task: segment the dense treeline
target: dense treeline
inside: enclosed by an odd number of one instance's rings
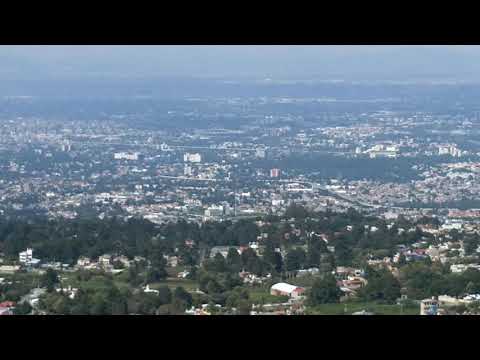
[[[405,230],[415,226],[401,218],[392,226],[388,226],[384,220],[364,216],[352,209],[345,213],[320,212],[313,213],[298,205],[290,205],[284,217],[267,217],[262,219],[263,227],[253,220],[207,222],[201,225],[181,220],[175,223],[156,225],[147,220],[132,218],[127,221],[119,218],[100,219],[50,220],[38,218],[25,221],[17,219],[11,220],[0,220],[0,249],[7,257],[14,259],[27,247],[33,247],[36,256],[44,260],[54,260],[73,264],[81,255],[95,258],[105,253],[120,254],[132,258],[138,254],[152,261],[165,255],[178,254],[183,265],[189,266],[198,265],[201,259],[207,255],[210,248],[217,246],[244,246],[256,241],[261,234],[264,247],[264,255],[260,261],[253,260],[248,264],[243,264],[248,270],[260,275],[269,272],[294,271],[307,267],[325,267],[326,271],[336,265],[349,265],[362,262],[367,255],[380,256],[391,256],[398,244],[411,244],[422,239],[429,239],[431,235],[422,233],[420,230],[399,232],[401,228]],[[194,246],[187,246],[185,240],[193,240]],[[328,251],[328,246],[334,247],[334,252]],[[282,256],[277,250],[283,248]],[[159,270],[164,265],[159,264]]]

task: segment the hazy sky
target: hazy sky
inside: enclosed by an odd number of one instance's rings
[[[405,76],[442,76],[480,79],[480,46],[300,46],[188,46],[184,45],[180,46],[44,46],[0,46],[0,79],[16,79],[68,77],[111,77],[196,76],[236,78],[237,77],[306,78],[310,77],[325,78],[345,78],[354,77],[387,79]]]

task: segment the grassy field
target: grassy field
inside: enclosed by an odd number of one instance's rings
[[[306,314],[315,315],[336,315],[353,314],[351,313],[364,310],[372,312],[376,315],[419,315],[420,311],[420,307],[403,307],[403,311],[399,305],[391,305],[355,302],[353,303],[325,304],[310,308],[307,309]]]
[[[92,274],[91,278],[87,281],[80,281],[77,277],[77,273],[65,272],[60,272],[59,275],[61,282],[62,286],[66,287],[67,286],[78,287],[80,286],[85,289],[96,289],[106,287],[106,283],[107,279],[102,275]],[[126,278],[126,272],[118,274],[112,276],[112,279],[115,285],[116,286],[121,289],[126,288],[131,288]]]
[[[249,288],[249,292],[250,300],[255,304],[279,303],[285,302],[288,301],[288,297],[284,296],[275,296],[270,294],[268,288],[256,287],[252,288]]]

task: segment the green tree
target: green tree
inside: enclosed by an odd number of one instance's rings
[[[179,304],[181,304],[181,308],[184,310],[191,307],[193,303],[192,295],[188,292],[182,287],[178,287],[174,290],[173,297],[174,301],[175,301]]]
[[[166,304],[171,303],[172,299],[172,293],[169,287],[167,286],[162,286],[158,288],[158,292],[157,296],[161,304]]]
[[[304,250],[300,248],[296,248],[298,249],[293,249],[288,252],[287,254],[285,263],[287,272],[288,271],[293,271],[298,270],[303,268],[306,260],[306,255]]]
[[[473,237],[466,237],[463,242],[464,249],[465,253],[466,256],[471,255],[475,253],[480,244],[480,242],[477,236]]]
[[[338,288],[335,277],[330,274],[328,274],[320,279],[316,280],[313,284],[311,289],[307,294],[307,304],[311,306],[315,306],[321,304],[330,303],[334,303],[338,302],[340,298],[342,293],[340,289]]]
[[[307,249],[306,260],[306,265],[309,267],[319,267],[322,253],[323,253],[327,252],[326,245],[323,240],[314,238],[313,238],[309,240]]]
[[[270,266],[271,270],[275,271],[275,272],[279,273],[282,271],[283,267],[283,260],[281,255],[279,252],[275,251],[275,246],[272,240],[267,240],[264,251],[263,256],[264,261]]]
[[[32,308],[28,302],[24,301],[24,302],[17,304],[15,308],[14,309],[14,314],[17,315],[27,315],[31,313],[32,309]]]
[[[360,292],[360,296],[364,298],[367,301],[375,301],[387,303],[394,303],[399,298],[401,294],[400,292],[401,286],[399,282],[391,273],[391,272],[385,269],[377,270],[370,269],[367,275],[367,284]]]
[[[294,203],[292,203],[292,204],[288,206],[286,210],[285,215],[286,218],[303,219],[307,218],[309,215],[308,211],[302,206]]]
[[[251,307],[252,309],[252,304],[250,300],[244,299],[240,299],[237,304],[237,313],[240,315],[250,315]]]
[[[165,279],[168,274],[166,270],[166,260],[163,256],[162,252],[158,248],[152,252],[150,259],[150,266],[146,274],[146,282],[148,283],[153,282],[157,282]]]
[[[53,292],[55,288],[55,284],[56,285],[60,282],[58,274],[55,270],[49,268],[42,277],[41,280],[41,286],[46,288],[48,292]]]
[[[398,262],[398,266],[403,266],[407,264],[406,258],[404,254],[402,252],[399,256]]]
[[[242,270],[242,260],[239,253],[238,252],[235,248],[230,248],[228,254],[227,253],[226,263],[231,272],[237,273]]]

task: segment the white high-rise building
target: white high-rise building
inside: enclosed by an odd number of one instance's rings
[[[27,248],[26,251],[20,252],[19,255],[19,262],[23,264],[28,264],[32,261],[33,257],[33,249],[29,248]]]
[[[22,265],[29,266],[35,266],[39,264],[40,262],[40,260],[33,257],[33,249],[29,248],[27,248],[26,251],[20,252],[19,255],[19,261]]]

